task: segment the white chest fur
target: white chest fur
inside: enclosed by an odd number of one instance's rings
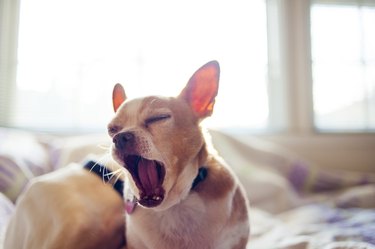
[[[181,248],[212,248],[213,235],[219,229],[211,226],[215,223],[210,222],[212,215],[208,211],[207,206],[198,194],[192,193],[184,201],[165,211],[157,212],[139,207],[134,213],[127,217],[127,237],[129,241],[129,247],[132,248],[133,243],[132,238],[138,238],[134,240],[134,248],[139,248],[140,241],[142,241],[143,247],[149,249],[162,248],[166,249],[173,248],[175,249],[177,244]]]

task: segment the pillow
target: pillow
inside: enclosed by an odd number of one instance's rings
[[[48,146],[50,149],[51,158],[53,158],[53,165],[54,169],[62,168],[71,163],[82,163],[88,159],[95,160],[101,163],[105,164],[109,160],[110,156],[109,150],[111,143],[109,136],[105,134],[90,134],[84,135],[71,136],[55,139],[49,139]]]
[[[1,193],[0,194],[0,249],[2,244],[3,245],[2,241],[3,241],[5,233],[5,229],[8,222],[10,218],[14,211],[14,207],[15,208],[13,204],[6,196]]]
[[[284,174],[285,169],[293,160],[289,155],[276,153],[275,150],[270,150],[270,147],[265,147],[263,141],[254,140],[256,144],[251,143],[247,144],[241,142],[229,135],[216,131],[210,130],[213,144],[219,155],[229,164],[236,174],[246,190],[251,206],[257,207],[272,213],[278,213],[296,207],[299,201],[297,193],[290,182]]]
[[[4,195],[1,192],[0,195],[0,228],[7,224],[8,221],[10,217],[13,213],[14,209],[15,208],[13,203]]]
[[[342,190],[348,187],[375,184],[375,174],[340,170],[324,169],[319,167],[291,152],[282,148],[274,143],[253,137],[251,138],[231,135],[218,131],[210,130],[213,143],[221,156],[229,163],[244,186],[252,205],[272,213],[276,213],[287,210],[301,205],[307,202],[322,200],[330,195],[320,195],[321,192],[327,193]],[[373,187],[367,187],[358,189],[342,196],[337,202],[337,206],[353,206],[357,205],[368,206],[374,205],[375,201],[370,201],[374,194]],[[359,199],[359,190],[364,198]]]
[[[32,177],[46,173],[51,170],[51,165],[48,153],[45,147],[40,144],[36,136],[30,133],[12,129],[0,128],[0,191],[6,195],[11,200],[15,202],[18,196],[22,191],[24,187]]]

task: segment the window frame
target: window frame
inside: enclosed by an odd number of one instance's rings
[[[282,121],[281,127],[283,127],[281,134],[310,134],[316,132],[314,125],[313,114],[311,57],[310,28],[310,0],[267,0],[268,34],[269,45],[270,79],[270,109],[274,112],[282,112],[284,117],[280,119],[277,115],[272,115]],[[284,111],[279,111],[281,106]],[[275,119],[270,122],[277,122]],[[279,72],[274,74],[275,70]],[[272,34],[276,31],[276,35]]]
[[[278,45],[270,44],[269,53],[276,53],[279,58],[278,62],[283,68],[277,78],[270,83],[275,84],[280,84],[284,87],[283,98],[275,100],[275,105],[283,105],[286,111],[284,122],[285,129],[279,132],[259,135],[262,139],[278,144],[283,148],[294,153],[308,162],[321,168],[353,170],[368,172],[374,172],[375,155],[373,151],[375,147],[375,133],[367,131],[339,131],[335,132],[318,130],[314,124],[313,101],[313,91],[310,26],[310,8],[313,0],[267,0],[267,8],[277,8],[278,13],[275,20],[269,20],[269,25],[276,25],[279,33]],[[252,140],[253,134],[248,134],[237,137],[244,141]],[[343,0],[351,3],[355,0]],[[278,49],[272,49],[272,45],[278,47]],[[327,0],[327,2],[337,2],[334,0]],[[269,26],[268,31],[272,31]]]
[[[8,127],[11,123],[11,115],[15,90],[16,92],[16,78],[17,56],[18,31],[20,0],[0,0],[0,28],[1,32],[0,37],[0,115],[0,126]]]
[[[282,113],[282,117],[279,115],[271,115],[271,122],[276,122],[281,128],[279,134],[281,135],[285,134],[304,135],[312,136],[317,135],[364,135],[375,136],[374,130],[344,130],[320,129],[315,125],[314,116],[313,84],[312,69],[311,38],[311,24],[310,13],[312,4],[323,4],[358,5],[375,6],[375,1],[370,0],[267,0],[268,33],[270,90],[269,94],[270,104],[270,112],[275,112]]]
[[[314,4],[318,5],[329,6],[347,6],[360,8],[363,7],[375,7],[375,0],[309,0],[310,4],[310,9]],[[375,129],[370,127],[356,128],[347,127],[345,128],[336,128],[338,129],[328,127],[324,127],[318,128],[319,125],[314,123],[313,122],[314,128],[317,133],[328,134],[367,134],[371,135],[375,134]],[[365,54],[361,54],[361,58],[359,59],[363,64],[365,60],[364,55]],[[310,68],[312,73],[313,67],[313,61],[311,57],[311,64]],[[313,92],[311,93],[312,99],[312,104],[314,103],[313,96]],[[311,84],[313,90],[313,80],[311,80]],[[363,101],[368,103],[369,98]],[[314,116],[314,109],[313,111],[314,106],[312,106],[312,111]],[[311,79],[314,77],[311,73]],[[367,110],[365,115],[369,114]],[[310,45],[311,43],[311,36],[310,38]],[[310,16],[308,20],[311,20]],[[361,70],[365,70],[362,67]],[[312,51],[310,49],[310,54]]]
[[[278,134],[282,135],[289,134],[304,135],[323,134],[374,134],[369,131],[359,132],[325,131],[316,129],[314,124],[313,101],[313,90],[311,56],[310,23],[310,7],[312,3],[341,4],[355,4],[359,1],[353,0],[266,0],[267,15],[269,80],[269,126],[261,134]],[[3,33],[0,37],[0,120],[0,126],[10,126],[10,122],[12,107],[12,100],[15,92],[16,80],[18,24],[20,5],[20,0],[0,0],[0,26]],[[375,5],[373,0],[361,0],[361,3]]]

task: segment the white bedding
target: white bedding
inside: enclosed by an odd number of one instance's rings
[[[248,248],[288,248],[292,249],[339,248],[375,248],[375,175],[344,171],[337,172],[323,171],[298,156],[282,150],[276,146],[256,139],[245,142],[241,142],[233,137],[219,132],[211,131],[212,140],[219,153],[235,170],[246,189],[251,203],[251,237]],[[105,135],[93,135],[81,137],[64,138],[45,136],[36,136],[32,134],[0,128],[0,207],[0,240],[3,233],[6,223],[14,208],[12,201],[16,201],[18,195],[30,178],[63,166],[70,162],[80,162],[90,154],[100,155],[104,153],[109,142]],[[9,150],[4,148],[9,147],[9,143],[21,146],[22,150]]]

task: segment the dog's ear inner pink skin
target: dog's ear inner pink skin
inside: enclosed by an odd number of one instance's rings
[[[204,65],[196,71],[193,75],[189,80],[186,86],[181,93],[179,97],[185,99],[188,103],[199,119],[200,118],[204,118],[212,114],[216,96],[218,92],[218,88],[220,75],[220,67],[218,61],[211,61]]]
[[[115,113],[120,106],[126,99],[126,95],[123,86],[121,84],[117,83],[114,87],[112,96],[114,112],[115,110]]]

